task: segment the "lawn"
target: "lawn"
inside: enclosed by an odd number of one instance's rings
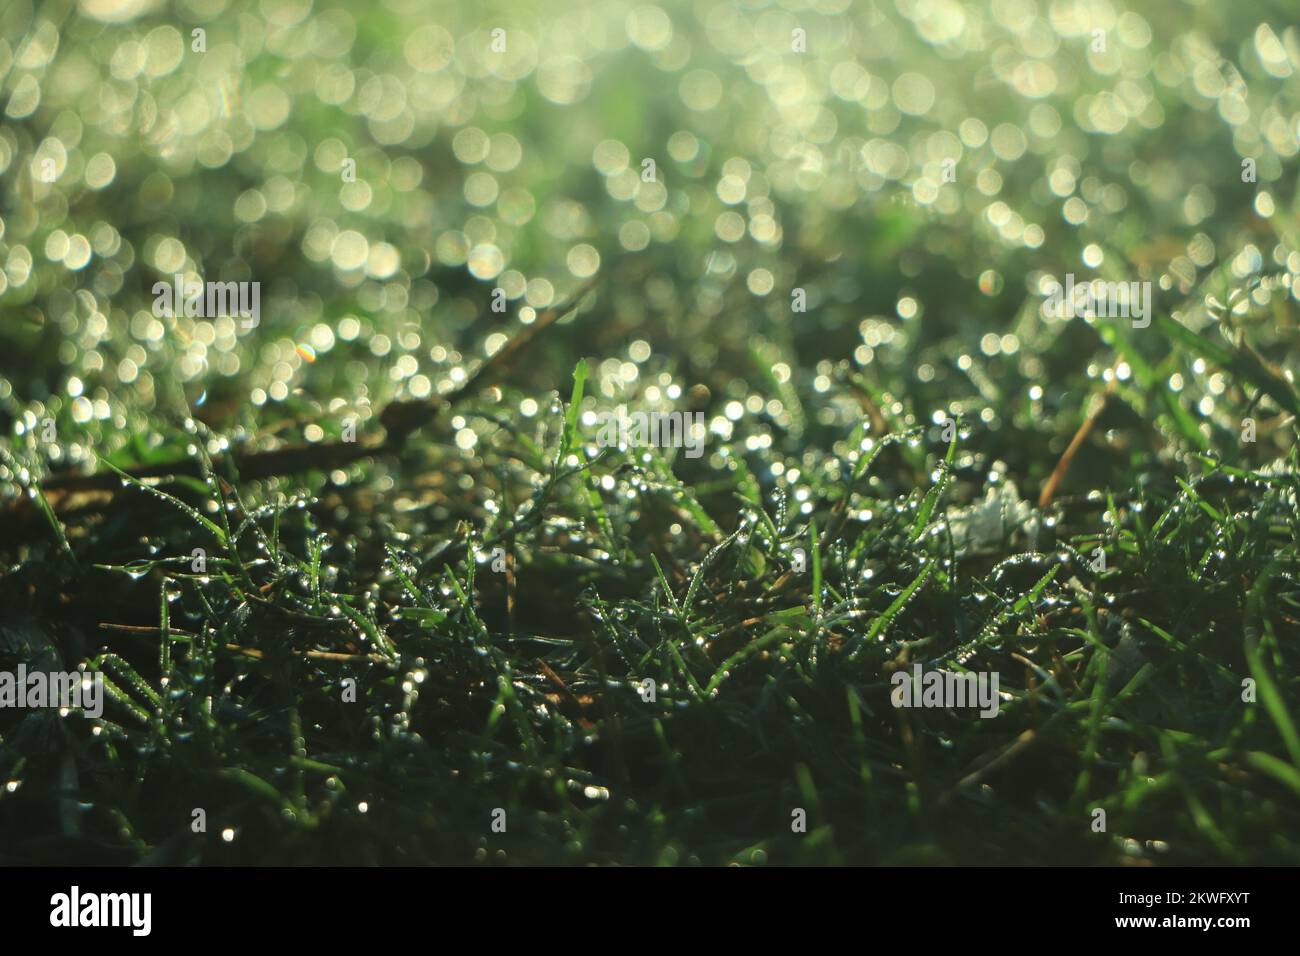
[[[103,714],[0,704],[0,864],[1300,864],[1300,524],[1295,375],[1300,342],[1300,42],[1293,3],[950,2],[354,3],[87,2],[77,6],[6,5],[0,25],[0,669],[102,675]],[[996,687],[982,709],[922,695],[920,675],[937,672],[953,687]]]

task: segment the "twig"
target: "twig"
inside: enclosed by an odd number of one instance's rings
[[[290,446],[270,451],[238,452],[213,460],[214,470],[219,470],[228,459],[241,479],[252,480],[311,470],[330,470],[373,455],[394,454],[401,451],[408,436],[440,413],[480,388],[493,382],[518,354],[544,330],[577,307],[596,283],[592,279],[564,302],[546,310],[496,354],[482,362],[461,386],[446,394],[428,399],[392,402],[381,412],[379,419],[386,432],[384,440],[368,442],[337,442]],[[116,491],[122,487],[121,479],[112,474],[99,473],[88,475],[53,475],[41,484],[45,491],[61,494],[89,491]],[[137,469],[129,473],[134,478],[144,480],[183,475],[201,476],[201,466],[196,460],[188,458]]]
[[[968,789],[981,782],[994,772],[1006,766],[1039,740],[1033,729],[1026,729],[1013,742],[1005,747],[1002,752],[978,769],[969,774],[939,798],[938,806],[945,806],[960,792]]]
[[[296,652],[309,659],[339,662],[359,662],[390,663],[389,659],[380,655],[354,654],[315,650],[305,650]],[[101,622],[99,628],[104,629],[138,634],[159,635],[162,631],[161,627],[128,625]],[[260,661],[265,656],[263,651],[229,643],[224,645],[225,649]],[[169,626],[168,633],[191,638],[199,637],[196,633]]]
[[[299,652],[308,659],[336,662],[360,662],[390,664],[391,660],[381,655],[353,654],[313,650]],[[253,659],[261,660],[265,656],[263,652],[257,649],[244,647],[236,644],[224,644],[225,649]]]
[[[119,631],[129,633],[156,635],[161,633],[162,628],[154,626],[143,626],[127,625],[102,622],[98,625],[101,629]],[[168,633],[191,638],[198,637],[196,633],[173,627],[168,627]]]
[[[1107,405],[1110,390],[1094,397],[1092,408],[1072,439],[1043,488],[1038,501],[1038,508],[1046,508],[1051,502],[1060,483],[1066,475],[1075,456]]]

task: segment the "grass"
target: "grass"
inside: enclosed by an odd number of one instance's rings
[[[102,719],[0,709],[0,863],[1300,864],[1300,547],[1296,430],[1296,168],[1258,109],[1229,130],[1180,21],[1146,11],[1163,62],[1157,93],[1164,117],[1110,135],[1032,132],[1117,81],[1104,60],[1064,50],[1052,61],[1086,88],[1031,101],[1008,88],[961,107],[966,88],[939,102],[1028,131],[1021,159],[969,146],[955,208],[915,201],[908,182],[836,166],[810,186],[744,124],[758,117],[812,138],[734,59],[726,37],[673,8],[679,31],[712,36],[690,55],[737,97],[730,118],[641,93],[677,70],[652,43],[657,20],[633,23],[639,48],[593,62],[598,79],[570,135],[554,135],[561,108],[520,91],[521,113],[503,116],[495,80],[468,72],[462,101],[482,111],[382,153],[369,138],[393,129],[315,101],[214,169],[179,170],[132,137],[116,141],[117,184],[102,193],[10,194],[9,247],[110,222],[151,267],[98,247],[135,285],[39,259],[29,283],[9,277],[0,347],[23,358],[0,377],[0,665],[100,670],[109,699]],[[248,215],[298,169],[308,195],[261,220],[268,314],[251,335],[171,316],[151,334],[146,289],[164,237],[183,234],[195,258],[244,244]],[[895,13],[838,46],[813,28],[810,78],[858,55],[876,71],[978,77],[988,55],[944,59]],[[1154,322],[1043,316],[1037,279],[1071,270],[1104,247],[1101,277],[1153,281]],[[520,179],[547,213],[527,224],[468,202],[470,122],[524,142]],[[688,127],[700,150],[660,161],[671,198],[655,216],[593,186],[592,147],[612,136],[630,144],[631,167]],[[1000,675],[1000,714],[890,705],[891,675],[912,665]],[[675,449],[598,447],[595,422],[617,407],[703,412],[710,434],[699,459]],[[555,296],[513,297],[503,318],[457,243],[487,222],[523,278],[555,277]],[[393,243],[407,268],[381,281],[334,264],[314,246],[325,216]],[[376,198],[361,211],[307,155],[336,137],[361,158]],[[349,67],[399,56],[410,29],[385,8],[360,17]],[[848,112],[843,97],[825,105],[850,145],[907,140],[919,118]],[[785,243],[720,242],[708,225],[735,205],[756,229],[775,216]],[[1252,95],[1293,110],[1296,82],[1240,54]],[[118,34],[73,16],[61,46],[107,61]],[[1228,51],[1248,49],[1257,28],[1204,9],[1196,26]],[[29,160],[68,89],[57,87],[12,140]],[[133,213],[135,199],[167,185],[180,225]],[[589,285],[563,263],[584,235],[601,264]],[[1061,171],[1088,197],[1089,220],[1062,219]],[[1012,240],[993,198],[1045,234],[1038,246]],[[1260,151],[1260,184],[1236,182],[1243,141]],[[163,100],[195,80],[188,66],[149,84]],[[644,251],[616,239],[632,221],[657,231]],[[718,200],[726,175],[747,183],[749,207]],[[450,110],[430,85],[418,110]],[[791,312],[792,289],[808,290],[808,312]],[[290,73],[315,61],[280,49]],[[398,63],[402,83],[434,82]],[[266,52],[246,83],[272,71]]]
[[[495,431],[472,459],[432,439],[295,500],[205,468],[206,480],[164,490],[124,476],[110,509],[68,534],[51,508],[3,579],[7,603],[29,609],[2,626],[8,652],[67,656],[66,647],[112,647],[89,661],[104,671],[111,700],[100,723],[36,712],[8,724],[2,775],[22,782],[0,800],[9,861],[283,862],[1072,862],[1295,863],[1300,752],[1293,713],[1297,677],[1284,643],[1297,615],[1295,464],[1259,470],[1203,455],[1129,493],[1062,496],[980,555],[962,524],[982,508],[988,464],[965,429],[945,448],[930,427],[874,441],[859,434],[807,476],[809,495],[758,482],[741,456],[693,489],[685,458],[670,462],[659,449],[595,450],[578,424],[586,367],[579,364],[568,406]],[[889,706],[889,673],[912,663],[1000,673],[1004,698],[997,719]],[[446,495],[438,485],[471,474],[475,495]],[[405,479],[380,497],[372,489],[383,474]],[[206,810],[209,833],[191,833],[193,809]],[[794,808],[807,810],[807,834],[790,831]],[[1094,809],[1107,811],[1107,833],[1090,830]],[[491,832],[494,809],[506,810],[506,833]],[[1258,703],[1242,702],[1245,677],[1255,681]],[[1095,544],[1106,550],[1105,571],[1093,570]],[[647,677],[657,685],[652,703],[637,691]],[[194,570],[193,547],[206,549],[206,568]],[[499,545],[506,569],[490,570]]]

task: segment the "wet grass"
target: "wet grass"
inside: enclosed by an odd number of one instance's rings
[[[1299,71],[1256,25],[1210,10],[1113,23],[1111,53],[1088,52],[1088,31],[1061,28],[1050,92],[1040,70],[989,80],[989,62],[1042,38],[1002,3],[963,53],[893,11],[854,9],[856,33],[818,15],[805,61],[780,48],[792,15],[670,11],[685,57],[652,8],[593,33],[556,21],[580,55],[547,66],[482,67],[470,42],[431,65],[437,31],[324,4],[319,35],[292,23],[273,26],[225,101],[260,122],[195,118],[194,168],[88,119],[70,169],[101,147],[116,158],[112,188],[5,186],[0,399],[0,668],[93,669],[106,680],[103,718],[0,708],[0,863],[1300,864],[1300,522],[1294,386],[1300,253],[1293,118]],[[174,268],[266,281],[261,326],[152,314],[145,289]],[[1152,322],[1046,314],[1044,278],[1067,274],[1153,283]],[[999,675],[999,714],[891,705],[892,675],[915,666]],[[117,73],[171,48],[166,19],[113,28],[71,16],[58,52]],[[600,447],[598,423],[617,407],[701,413],[708,431],[700,458],[660,447]],[[78,108],[74,71],[0,133],[0,159],[25,168]],[[249,35],[211,22],[212,59],[113,81],[190,115],[174,96],[214,86],[215,65]],[[399,102],[386,81],[409,91],[413,133],[364,112]],[[303,94],[278,129],[268,75]],[[356,72],[358,95],[335,103],[338,63]],[[658,156],[663,192],[639,179],[641,156]],[[337,182],[341,156],[357,156],[360,185]],[[945,185],[938,159],[955,149],[961,173]],[[69,263],[83,237],[93,239],[93,265]],[[1259,182],[1240,181],[1243,154],[1259,158]],[[15,37],[49,33],[6,12]],[[619,49],[582,47],[586,35],[618,37]],[[508,315],[491,310],[498,287],[510,287]],[[547,30],[519,13],[510,30]],[[484,25],[449,20],[457,38]]]
[[[738,450],[705,482],[697,464],[658,449],[599,449],[580,433],[584,364],[566,403],[512,422],[508,389],[471,413],[506,420],[470,455],[431,438],[332,481],[324,474],[249,484],[199,453],[203,479],[159,485],[122,477],[102,512],[68,521],[39,508],[3,581],[5,657],[102,669],[110,698],[104,719],[5,713],[1,809],[8,861],[291,862],[1119,862],[1296,862],[1300,745],[1293,718],[1298,676],[1286,646],[1299,610],[1295,461],[1264,468],[1197,454],[1120,492],[1066,495],[1032,509],[979,450],[978,430],[963,425],[945,446],[937,426],[872,438],[865,423],[803,478],[804,495],[755,475]],[[1000,715],[890,706],[890,673],[912,665],[1000,673]],[[176,440],[198,450],[212,433],[192,418]],[[207,833],[191,832],[195,808],[206,811]],[[807,812],[807,833],[792,832],[794,810]],[[1106,810],[1106,832],[1091,829],[1097,808]]]

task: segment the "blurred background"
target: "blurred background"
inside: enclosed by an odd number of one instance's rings
[[[595,277],[600,311],[537,351],[515,381],[537,409],[583,354],[593,357],[597,398],[672,404],[693,385],[706,385],[712,431],[729,439],[742,407],[751,452],[768,442],[827,445],[862,415],[862,386],[893,426],[928,422],[938,413],[967,415],[1013,472],[1036,474],[1064,449],[1091,381],[1115,373],[1106,331],[1041,314],[1045,287],[1066,274],[1155,283],[1157,308],[1198,329],[1218,321],[1213,304],[1231,305],[1264,350],[1294,345],[1295,323],[1274,321],[1296,287],[1295,162],[1300,105],[1293,4],[1038,2],[1034,0],[634,4],[225,2],[15,2],[3,9],[0,261],[0,425],[12,440],[52,416],[62,440],[44,450],[55,469],[83,465],[90,447],[129,463],[166,441],[156,421],[165,381],[182,384],[191,407],[233,441],[265,435],[320,441],[347,411],[367,426],[390,399],[440,395],[535,314]],[[262,283],[262,324],[248,331],[233,319],[154,317],[150,287],[174,276]],[[1163,377],[1188,413],[1178,440],[1202,444],[1239,423],[1215,412],[1230,381],[1181,364]],[[1125,333],[1137,355],[1158,362],[1169,350],[1161,335]],[[1151,443],[1118,443],[1106,450],[1124,466]],[[792,312],[793,289],[806,290],[807,312]],[[1257,182],[1242,182],[1245,157],[1254,159]],[[1104,425],[1135,426],[1116,410]],[[498,287],[508,310],[489,309]]]
[[[1115,2],[1111,0],[701,0],[656,3],[381,0],[5,0],[0,18],[0,664],[39,660],[108,668],[119,690],[103,723],[1,713],[0,853],[28,861],[410,862],[487,860],[486,813],[508,807],[513,822],[490,859],[565,861],[1287,862],[1296,859],[1294,733],[1284,702],[1296,696],[1275,636],[1299,621],[1293,457],[1300,259],[1300,9],[1294,0]],[[391,403],[434,402],[584,289],[580,303],[394,454],[321,460],[292,474],[198,480],[197,459],[290,446],[382,441]],[[930,713],[902,731],[882,692],[889,666],[912,650],[1001,671],[1019,706],[997,723]],[[704,413],[709,436],[699,460],[656,449],[597,456],[595,422],[615,407]],[[1044,299],[1064,277],[1152,283],[1153,324],[1050,314]],[[260,320],[157,314],[153,286],[180,274],[190,281],[260,283]],[[115,483],[78,498],[70,475],[194,465],[171,489],[193,512]],[[1280,675],[1265,718],[1239,702],[1249,652]],[[1051,724],[1046,743],[989,783],[970,769]],[[1112,836],[1094,840],[1084,810],[1106,798]],[[1047,667],[1073,701],[1058,703],[1030,692]],[[1217,507],[1177,483],[1222,466],[1210,490]],[[212,836],[189,831],[197,800],[213,801]],[[811,810],[809,840],[788,832],[792,805]],[[1105,543],[1112,570],[1093,573],[1081,557]],[[361,677],[361,707],[339,702],[345,676]],[[654,708],[631,690],[646,675],[661,683]],[[1139,696],[1093,703],[1155,672]],[[810,550],[807,576],[788,570],[794,545]],[[491,544],[509,549],[509,573],[489,567]],[[189,564],[198,542],[211,549],[206,571]]]

